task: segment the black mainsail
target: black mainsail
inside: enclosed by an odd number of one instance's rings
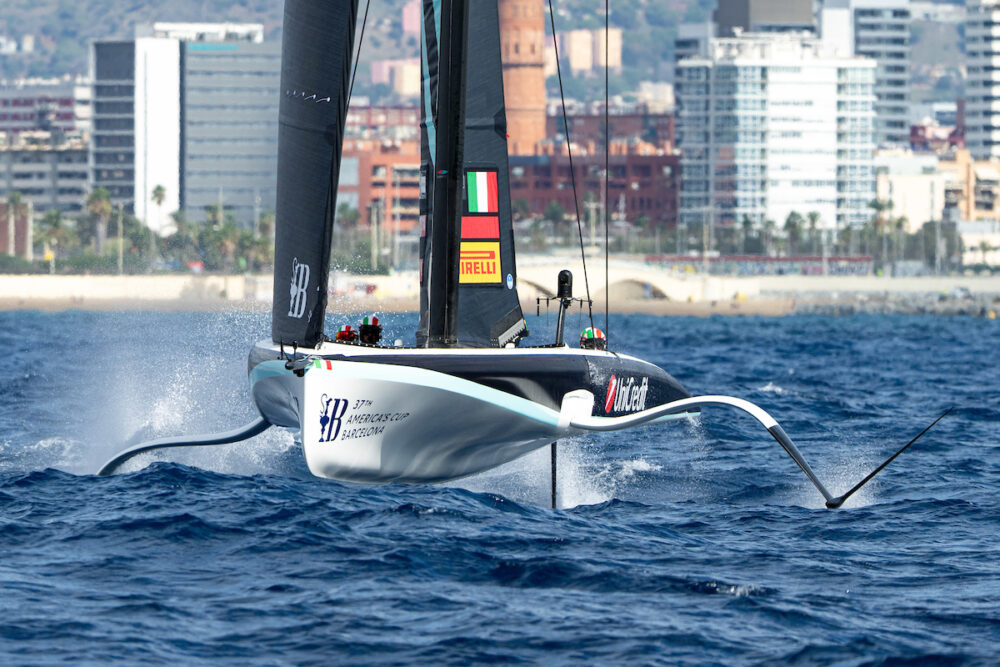
[[[516,267],[509,185],[506,122],[497,3],[462,0],[424,0],[422,55],[423,76],[421,141],[422,159],[421,319],[417,334],[418,344],[436,346],[502,347],[527,335],[516,287]]]
[[[275,343],[314,348],[322,339],[326,306],[331,243],[346,117],[358,0],[338,0],[334,2],[316,2],[312,0],[285,0],[284,15],[279,126],[274,285],[272,317],[272,338]]]

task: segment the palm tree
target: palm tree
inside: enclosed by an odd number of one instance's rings
[[[899,262],[905,259],[905,232],[908,219],[906,216],[901,216],[894,218],[892,225],[896,233],[896,254]]]
[[[810,236],[812,248],[812,255],[815,256],[819,254],[817,249],[818,233],[818,223],[821,217],[820,213],[817,211],[811,211],[807,213],[807,217],[809,225]]]
[[[797,211],[791,211],[788,215],[785,222],[784,229],[788,238],[788,254],[793,256],[796,252],[796,247],[799,240],[804,219]]]
[[[206,215],[206,220],[212,227],[217,227],[224,223],[224,210],[217,204],[212,204],[205,207]]]
[[[881,238],[881,264],[884,264],[886,260],[886,242],[885,231],[887,224],[885,213],[893,208],[893,202],[890,200],[876,199],[869,202],[868,207],[874,211],[872,223],[876,235]]]
[[[109,191],[102,187],[97,187],[90,194],[87,201],[87,207],[88,211],[94,218],[96,222],[96,251],[98,255],[103,255],[107,232],[107,226],[111,216],[112,208]]]
[[[765,219],[764,223],[765,239],[765,250],[767,256],[774,256],[773,241],[774,231],[776,227],[776,222],[772,219]]]
[[[275,215],[273,211],[268,210],[261,213],[258,230],[261,238],[270,240],[273,236],[274,232]]]
[[[152,201],[156,204],[159,214],[157,217],[162,221],[162,206],[165,201],[166,193],[166,189],[161,185],[156,185],[151,192]],[[152,270],[155,254],[156,256],[156,236],[153,230],[153,226],[146,221],[148,235],[149,257],[148,271]]]
[[[170,215],[174,220],[175,232],[165,239],[165,254],[178,264],[180,268],[186,267],[188,263],[199,259],[197,231],[194,225],[189,222],[182,211],[178,211]]]
[[[752,230],[753,224],[752,219],[747,215],[745,213],[741,221],[740,240],[740,254],[742,255],[746,253],[746,240]]]
[[[987,253],[992,250],[992,247],[988,241],[982,240],[979,244],[978,248],[982,254],[982,263],[987,266]]]
[[[60,211],[54,209],[46,212],[42,219],[37,223],[38,237],[42,242],[50,247],[57,258],[73,247],[75,240],[75,232],[67,223]]]
[[[156,185],[152,191],[151,195],[153,202],[158,206],[156,207],[161,207],[165,200],[166,192],[165,188],[161,185]]]

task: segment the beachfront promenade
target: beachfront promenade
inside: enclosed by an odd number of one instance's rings
[[[1000,276],[962,276],[895,278],[868,276],[804,276],[798,275],[734,277],[676,273],[639,262],[612,260],[609,267],[610,305],[613,312],[631,312],[709,314],[714,312],[776,314],[791,312],[803,303],[822,303],[838,299],[936,298],[942,295],[971,294],[990,302],[1000,296]],[[0,275],[0,309],[31,309],[54,310],[75,309],[112,310],[147,309],[206,310],[221,308],[267,310],[270,306],[272,275],[215,275],[167,274],[126,276]],[[417,309],[418,281],[415,271],[385,276],[331,275],[331,309],[398,311]],[[535,311],[535,297],[554,294],[557,270],[564,266],[574,271],[576,296],[585,296],[585,285],[579,261],[530,258],[519,267],[519,291],[525,311]],[[604,311],[605,285],[603,262],[590,262],[590,290],[596,309]]]

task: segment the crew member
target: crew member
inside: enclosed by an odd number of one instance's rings
[[[581,333],[580,340],[580,347],[584,349],[603,350],[607,350],[607,339],[603,331],[595,327],[588,327]]]
[[[353,342],[357,341],[357,332],[352,329],[351,325],[342,325],[336,335],[336,342]]]
[[[359,338],[361,343],[369,345],[378,345],[380,341],[382,333],[382,328],[380,325],[379,320],[374,314],[364,318],[359,328]]]

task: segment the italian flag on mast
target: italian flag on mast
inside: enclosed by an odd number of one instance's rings
[[[467,180],[468,204],[469,213],[498,213],[498,194],[497,171],[467,171]]]

